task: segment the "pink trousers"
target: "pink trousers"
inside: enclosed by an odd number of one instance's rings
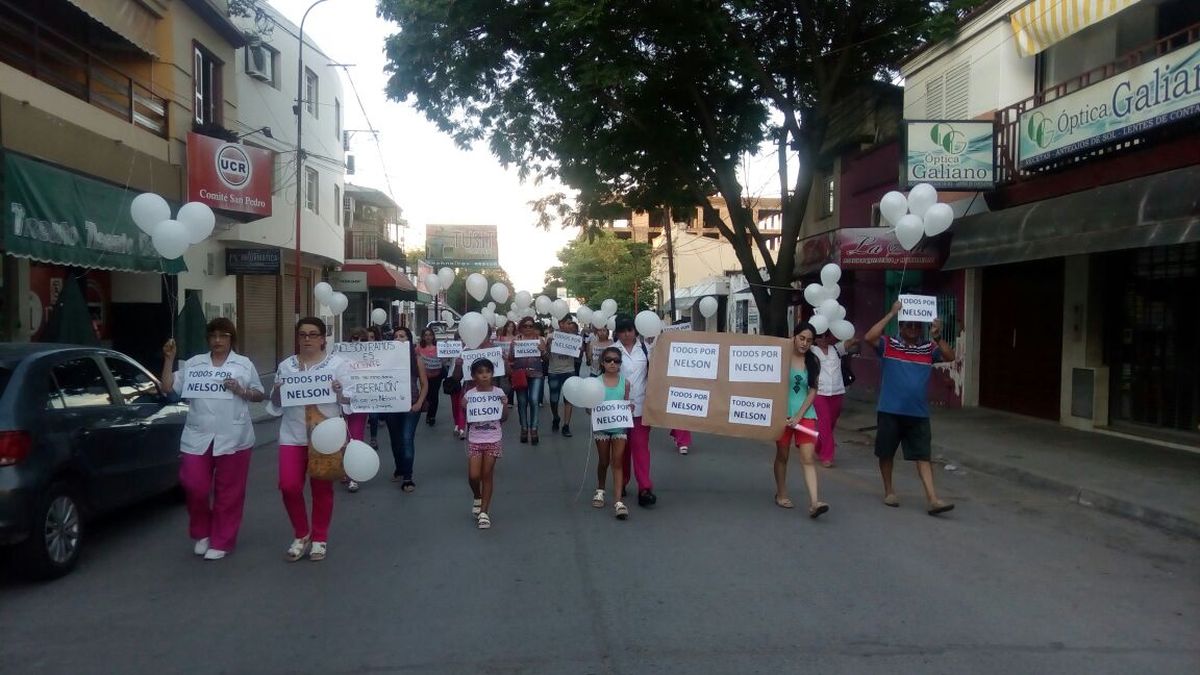
[[[370,413],[353,413],[346,416],[346,420],[349,437],[353,440],[363,441],[366,427]]]
[[[835,440],[835,428],[843,406],[843,395],[817,395],[814,400],[814,405],[817,415],[818,437],[814,448],[819,462],[833,462],[836,447]]]
[[[209,548],[228,552],[234,549],[242,520],[247,478],[252,453],[248,448],[229,454],[214,457],[211,445],[203,455],[181,454],[180,481],[185,493],[186,505],[189,516],[189,535],[196,540],[210,538]]]
[[[677,449],[686,446],[690,447],[692,443],[692,436],[691,432],[686,430],[672,429],[670,432],[670,436],[674,439]]]
[[[304,492],[304,485],[307,473],[308,450],[307,446],[279,445],[279,486],[285,507],[293,527],[295,538],[303,538],[311,533],[313,541],[326,543],[333,510],[333,482],[313,478],[309,480],[312,497],[312,526],[310,531],[307,507]]]
[[[455,427],[462,429],[466,429],[466,412],[464,399],[465,388],[461,388],[451,395],[452,414]]]
[[[643,424],[643,417],[634,417],[634,425],[630,431],[628,442],[628,450],[625,454],[624,461],[625,480],[627,485],[630,475],[630,467],[632,463],[633,474],[636,478],[639,491],[652,489],[653,485],[650,474],[650,460],[649,441],[650,427]]]

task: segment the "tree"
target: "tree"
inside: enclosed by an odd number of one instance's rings
[[[632,315],[644,309],[653,309],[660,286],[651,278],[651,250],[649,245],[620,239],[610,233],[602,232],[590,237],[577,238],[558,252],[559,266],[550,268],[546,273],[547,288],[566,287],[568,294],[597,309],[603,300],[611,298],[618,303],[619,311]]]
[[[450,287],[445,292],[445,302],[447,307],[461,314],[470,311],[478,311],[480,307],[492,301],[490,297],[490,289],[492,285],[498,282],[508,286],[510,293],[510,299],[504,304],[497,303],[497,312],[507,312],[512,305],[512,296],[516,290],[506,271],[502,269],[486,269],[476,270],[460,269]],[[466,278],[471,274],[477,272],[482,274],[488,279],[489,293],[482,302],[478,302],[466,292]]]
[[[390,98],[414,101],[417,108],[464,147],[483,140],[503,163],[517,166],[522,176],[550,177],[578,191],[575,209],[565,209],[561,200],[547,200],[544,205],[572,224],[588,225],[614,204],[633,209],[697,206],[731,243],[770,333],[784,336],[801,224],[835,104],[877,79],[893,79],[900,60],[919,45],[953,27],[955,18],[981,0],[658,0],[596,2],[592,0],[457,0],[449,4],[416,0],[380,0],[380,14],[399,23],[401,31],[387,40]],[[779,254],[773,255],[744,201],[745,193],[736,176],[741,156],[772,146],[778,159],[782,217]],[[723,222],[707,198],[718,192],[730,207],[730,223]],[[763,275],[752,253],[757,249],[766,261]]]

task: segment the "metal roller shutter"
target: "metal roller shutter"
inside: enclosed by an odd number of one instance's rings
[[[239,304],[239,351],[251,359],[260,374],[274,372],[280,359],[277,352],[278,312],[278,277],[266,275],[245,275],[240,277],[241,287],[241,298]]]

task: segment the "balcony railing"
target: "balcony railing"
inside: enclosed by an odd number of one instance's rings
[[[1183,47],[1200,41],[1200,24],[1195,24],[1176,33],[1157,40],[1118,59],[1080,74],[1046,89],[1024,100],[997,111],[995,141],[997,182],[1002,185],[1016,183],[1098,157],[1108,155],[1144,144],[1154,134],[1154,130],[1132,138],[1126,138],[1039,166],[1025,169],[1018,168],[1018,152],[1020,128],[1019,120],[1022,113],[1101,81]]]
[[[42,81],[163,138],[167,137],[167,101],[102,58],[7,2],[0,1],[0,60]]]
[[[350,259],[382,260],[404,269],[407,263],[405,254],[398,246],[379,233],[372,231],[365,231],[347,230],[345,234],[345,257]]]

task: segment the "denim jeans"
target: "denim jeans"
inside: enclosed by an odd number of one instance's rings
[[[439,374],[436,376],[428,378],[428,392],[426,398],[426,416],[427,420],[435,420],[439,409],[440,398],[442,394],[443,375]]]
[[[530,377],[526,389],[517,391],[517,404],[521,427],[537,431],[543,385],[543,377]]]
[[[385,422],[388,430],[395,466],[394,475],[407,480],[412,478],[415,453],[415,435],[422,413],[414,411],[405,413],[385,413],[381,415]]]

